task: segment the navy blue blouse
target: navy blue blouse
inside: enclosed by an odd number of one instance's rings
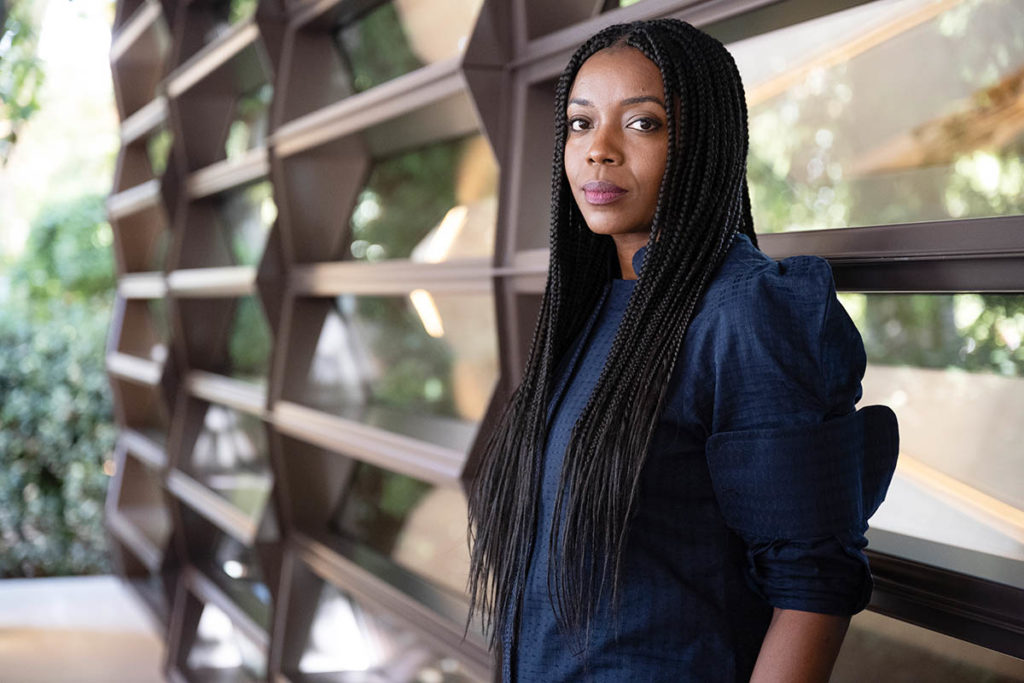
[[[885,405],[855,409],[867,360],[860,335],[836,297],[831,268],[820,256],[795,256],[776,262],[756,248],[745,235],[737,235],[700,303],[686,335],[642,475],[641,490],[625,553],[619,607],[614,619],[608,604],[599,605],[585,657],[572,653],[556,622],[547,586],[548,540],[563,456],[570,433],[598,379],[636,281],[612,278],[587,324],[559,364],[548,414],[548,436],[542,456],[542,485],[537,532],[518,618],[503,636],[502,671],[503,681],[748,681],[775,607],[849,616],[866,607],[873,586],[864,549],[867,519],[882,501],[895,465],[899,437],[895,415]],[[633,257],[634,271],[640,274],[646,246]]]

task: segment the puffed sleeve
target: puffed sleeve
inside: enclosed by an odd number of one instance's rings
[[[750,584],[774,607],[833,614],[853,614],[867,606],[872,587],[870,570],[864,553],[867,520],[883,500],[895,466],[898,449],[898,429],[895,414],[886,406],[876,405],[857,408],[866,361],[862,338],[836,296],[830,265],[821,257],[796,255],[733,282],[725,300],[719,302],[720,317],[712,343],[715,384],[712,429],[705,448],[715,495],[726,524],[746,542]]]

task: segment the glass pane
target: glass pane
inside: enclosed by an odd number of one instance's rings
[[[167,354],[165,345],[170,336],[169,321],[169,316],[166,299],[161,298],[159,299],[149,299],[145,300],[149,315],[149,320],[155,334],[159,340],[164,343],[164,348],[156,353],[152,354],[154,360],[163,360]]]
[[[434,144],[378,161],[374,164],[365,187],[359,196],[350,221],[352,235],[347,258],[371,261],[386,259],[407,258],[419,262],[439,262],[461,257],[484,257],[492,255],[497,214],[498,167],[483,135],[475,134],[464,138]]]
[[[463,51],[482,0],[441,0],[429,3],[391,2],[382,3],[359,15],[343,21],[335,31],[334,38],[349,72],[348,77],[355,92],[361,92],[428,64],[456,56]]]
[[[115,378],[112,383],[117,389],[118,398],[125,411],[126,427],[139,431],[162,446],[166,445],[166,435],[168,428],[168,420],[159,390],[153,387]]]
[[[142,464],[131,456],[125,456],[124,463],[123,482],[118,499],[118,511],[131,525],[145,536],[153,545],[162,550],[165,548],[171,532],[171,519],[167,508],[164,503],[160,478],[158,474]]]
[[[145,265],[141,270],[152,272],[164,271],[166,259],[170,247],[171,239],[170,231],[166,229],[159,229],[151,244],[145,260]]]
[[[460,450],[467,450],[488,402],[498,373],[493,301],[489,295],[449,294],[434,296],[425,290],[418,290],[405,297],[370,297],[346,295],[339,297],[326,318],[307,375],[301,402],[360,422]]]
[[[255,14],[258,0],[212,0],[206,4],[214,18],[214,23],[204,36],[204,41],[208,43],[216,40],[219,35],[231,29],[232,26],[245,21]]]
[[[222,496],[242,512],[255,519],[261,515],[269,495],[272,482],[268,459],[267,438],[263,423],[256,417],[213,404],[207,408],[202,429],[195,442],[186,471],[199,481]]]
[[[270,608],[272,597],[264,578],[258,557],[254,549],[246,546],[239,541],[221,531],[210,522],[184,505],[181,512],[193,562],[229,596],[233,602],[251,617],[258,624],[268,629],[270,625]],[[273,516],[273,508],[269,507],[266,514]]]
[[[265,580],[255,551],[229,536],[220,534],[215,544],[212,560],[213,578],[227,593],[265,628],[269,628],[269,610],[271,599],[271,594]]]
[[[1021,561],[1021,574],[1024,578],[1024,551],[1020,523],[1024,510],[1024,449],[1024,423],[1018,418],[1024,411],[1024,295],[974,294],[863,295],[843,293],[839,297],[862,333],[868,358],[861,405],[886,404],[896,412],[900,429],[900,453],[896,474],[885,502],[870,522],[873,527]]]
[[[330,584],[324,583],[306,646],[299,662],[299,672],[305,674],[336,674],[315,679],[326,681],[429,681],[433,683],[465,683],[476,680],[459,661],[436,651],[424,642],[416,633],[405,628],[386,615],[369,611],[347,594]]]
[[[168,333],[166,315],[166,305],[163,299],[138,300],[130,299],[125,304],[118,345],[119,351],[162,364],[166,359],[168,351],[167,343]]]
[[[263,145],[266,139],[269,109],[273,91],[271,84],[265,83],[239,96],[235,104],[235,112],[225,143],[226,159],[232,159],[242,155],[247,151]]]
[[[225,613],[214,605],[205,604],[198,625],[196,638],[188,655],[186,666],[192,675],[204,680],[208,677],[214,680],[224,680],[216,675],[224,670],[236,670],[239,675],[230,679],[238,681],[257,680],[264,680],[266,675],[265,657],[257,645],[250,640],[236,628]]]
[[[277,216],[277,208],[273,198],[273,187],[269,181],[263,181],[245,187],[223,193],[217,197],[220,227],[236,265],[256,266],[260,262],[269,232]]]
[[[157,177],[161,176],[166,168],[168,158],[172,145],[173,138],[170,130],[165,127],[161,127],[148,138],[147,137],[146,146],[147,154],[153,175]]]
[[[971,682],[1007,683],[1024,681],[1024,661],[1019,659],[873,612],[865,610],[853,617],[830,679],[831,683],[861,683],[865,681],[883,681],[887,683],[958,683]]]
[[[749,108],[750,150],[748,166],[755,225],[759,233],[1013,214],[1024,212],[1024,119],[1013,113],[1024,89],[1024,5],[1015,0],[981,0],[947,3],[902,0],[871,3],[728,45],[743,75]]]
[[[227,374],[232,377],[256,384],[264,385],[268,373],[271,342],[271,331],[265,319],[260,303],[251,295],[238,300],[234,313],[228,348],[229,360]]]
[[[411,571],[420,574],[460,595],[464,594],[468,573],[469,559],[466,541],[467,525],[467,504],[461,491],[452,487],[434,486],[412,478],[363,463],[358,463],[344,497],[332,519],[333,528],[342,535],[370,547]]]

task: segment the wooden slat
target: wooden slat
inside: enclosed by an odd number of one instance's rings
[[[255,290],[256,268],[251,266],[231,266],[227,267],[184,269],[173,271],[167,277],[168,290],[176,296],[186,298],[221,298],[242,296],[252,294]]]
[[[154,206],[160,201],[160,179],[152,179],[109,197],[107,201],[107,208],[110,218],[116,219],[133,214]]]
[[[118,294],[125,299],[157,299],[165,297],[167,288],[163,273],[157,272],[147,273],[130,273],[122,275],[118,281]]]
[[[222,530],[249,547],[254,543],[258,530],[256,522],[229,502],[194,479],[181,471],[170,471],[167,480],[167,488],[176,498]]]
[[[186,386],[191,395],[209,402],[226,406],[258,417],[264,420],[269,420],[271,416],[266,409],[266,393],[265,388],[235,379],[204,371],[193,370],[186,377]]]
[[[259,30],[253,18],[245,22],[237,25],[200,50],[184,64],[177,68],[167,81],[166,92],[171,97],[178,97],[251,44],[259,39]]]
[[[290,272],[290,284],[295,293],[312,296],[331,296],[343,293],[371,295],[384,295],[405,294],[418,289],[425,289],[431,292],[491,293],[491,279],[496,272],[488,258],[474,258],[442,263],[418,263],[403,259],[375,263],[357,262],[340,262],[295,266]]]
[[[265,629],[256,622],[229,597],[217,584],[196,567],[188,566],[184,571],[186,584],[191,592],[201,601],[206,604],[212,604],[219,608],[244,635],[265,652],[269,645],[269,636]]]
[[[167,466],[167,456],[163,447],[140,432],[132,429],[123,429],[119,436],[120,444],[137,459],[154,469],[161,470]]]
[[[441,484],[457,482],[461,473],[465,458],[463,453],[334,416],[287,401],[281,401],[274,404],[273,421],[278,431],[333,451],[343,447],[344,455],[425,481]]]
[[[267,176],[270,168],[267,148],[262,146],[247,151],[243,156],[218,162],[192,173],[186,181],[187,192],[191,198],[195,199],[221,192]]]
[[[167,102],[165,97],[157,96],[123,121],[120,128],[121,144],[126,146],[161,125],[167,119]]]
[[[151,572],[158,572],[164,555],[162,551],[142,532],[125,517],[117,511],[108,511],[106,518],[106,526],[115,537],[134,554],[137,559]]]
[[[110,50],[110,59],[112,63],[122,58],[125,54],[139,39],[146,31],[151,29],[163,13],[159,2],[149,0],[135,11],[129,19],[112,38]]]
[[[159,384],[162,372],[162,366],[158,363],[133,356],[128,354],[117,352],[112,352],[106,355],[106,366],[108,373],[119,378],[141,384],[155,386]]]
[[[473,634],[467,639],[463,638],[462,624],[455,624],[404,593],[395,587],[339,554],[318,539],[296,530],[293,534],[294,544],[303,563],[322,579],[354,594],[359,601],[386,612],[441,650],[456,654],[482,678],[488,678],[492,660],[485,646],[478,637]]]
[[[465,81],[459,70],[460,57],[454,57],[424,67],[364,92],[349,97],[282,125],[272,136],[272,143],[278,156],[283,157],[295,154],[328,141],[359,131],[428,105],[465,90]]]

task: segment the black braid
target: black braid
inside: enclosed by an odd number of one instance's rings
[[[555,97],[555,139],[552,170],[549,274],[523,377],[486,444],[481,465],[469,494],[471,561],[469,593],[472,614],[479,610],[492,647],[497,647],[519,608],[528,562],[536,540],[548,543],[550,560],[548,582],[560,627],[571,637],[576,651],[586,650],[593,614],[607,592],[616,606],[630,518],[637,499],[640,475],[685,335],[699,301],[737,232],[745,234],[756,244],[746,179],[747,113],[742,83],[735,62],[721,43],[680,20],[660,19],[610,26],[589,39],[573,55],[558,81]],[[580,331],[607,282],[616,251],[612,237],[590,232],[573,198],[563,168],[567,127],[566,112],[569,90],[582,63],[598,50],[621,46],[637,48],[659,68],[664,83],[668,120],[669,148],[644,264],[597,384],[572,431],[564,460],[553,519],[558,520],[549,539],[534,539],[540,494],[539,465],[555,365]]]

